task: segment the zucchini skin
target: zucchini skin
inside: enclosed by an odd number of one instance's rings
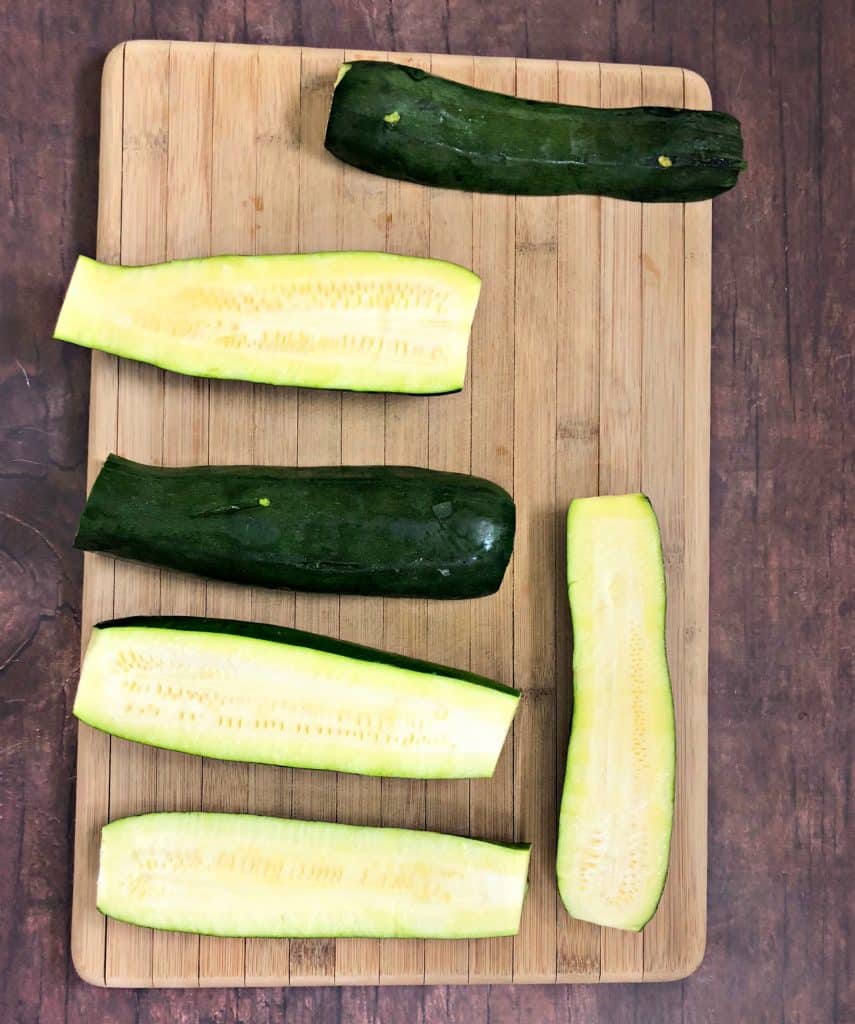
[[[431,675],[438,674],[518,697],[518,691],[485,677],[463,670],[323,635],[288,627],[250,621],[188,616],[161,616],[134,616],[100,622],[94,627],[101,630],[128,627],[179,630],[191,632],[230,635],[301,647],[325,653],[338,655],[366,662],[372,662]]]
[[[354,61],[335,87],[325,142],[326,148],[337,157],[366,171],[421,184],[479,192],[530,195],[595,194],[621,199],[650,202],[688,202],[709,199],[733,187],[744,164],[740,124],[733,116],[722,112],[653,107],[602,109],[521,99],[452,82],[417,69],[386,62]]]
[[[330,593],[458,599],[489,595],[499,588],[513,548],[516,512],[512,498],[498,485],[476,477],[410,467],[151,467],[110,454],[93,486],[80,521],[75,546],[218,579],[261,586]]]

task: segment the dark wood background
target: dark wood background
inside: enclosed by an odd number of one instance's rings
[[[851,495],[853,480],[853,146],[855,19],[852,0],[245,0],[2,0],[0,9],[0,601],[0,1024],[132,1022],[174,1024],[257,1022],[377,1024],[670,1024],[855,1023],[855,965],[853,961],[853,578]],[[81,557],[70,546],[84,495],[89,354],[51,340],[52,326],[77,252],[95,253],[99,76],[104,55],[117,41],[137,37],[288,43],[673,64],[697,69],[711,84],[714,102],[742,119],[750,167],[735,191],[715,201],[714,232],[710,718],[710,852],[708,953],[700,971],[683,983],[644,986],[128,992],[91,989],[75,978],[68,951],[76,727],[69,713],[78,670]]]

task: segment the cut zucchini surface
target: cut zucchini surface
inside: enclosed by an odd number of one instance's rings
[[[459,390],[464,383],[469,335],[480,288],[480,279],[469,270],[443,261],[371,252],[337,252],[293,255],[208,257],[139,267],[112,266],[79,256],[55,329],[56,338],[191,375],[317,388],[433,394]]]
[[[86,724],[121,737],[159,747],[222,759],[387,776],[423,778],[485,777],[492,775],[519,699],[517,691],[469,673],[283,627],[225,620],[153,617],[107,622],[93,629],[82,668],[73,714]]]
[[[674,712],[665,647],[665,579],[658,523],[649,501],[641,494],[583,499],[571,502],[567,524],[568,589],[573,626],[573,717],[559,821],[557,868],[560,895],[570,915],[596,924],[639,931],[654,914],[663,890],[668,863],[673,812],[675,764]]]
[[[248,815],[197,813],[156,813],[116,820],[102,828],[97,904],[102,913],[127,922],[160,929],[239,937],[389,937],[468,938],[516,934],[528,877],[529,846],[509,846],[429,832],[279,819]]]

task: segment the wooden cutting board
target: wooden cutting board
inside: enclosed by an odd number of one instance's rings
[[[461,394],[431,398],[324,393],[186,378],[94,352],[92,363],[89,482],[109,451],[155,464],[254,463],[282,464],[405,463],[485,475],[513,491],[518,507],[518,533],[513,563],[497,596],[469,602],[340,598],[242,588],[86,555],[82,641],[96,620],[137,613],[211,614],[283,623],[469,668],[520,688],[525,697],[493,779],[445,782],[386,780],[211,761],[115,740],[81,724],[79,732],[72,950],[77,971],[94,984],[116,986],[275,985],[662,980],[683,977],[697,966],[704,950],[706,907],[708,522],[711,205],[640,205],[593,197],[519,198],[442,191],[373,177],[333,160],[322,145],[332,84],[340,61],[363,56],[395,59],[486,88],[532,98],[608,106],[655,104],[708,108],[710,91],[697,74],[679,69],[545,61],[166,42],[131,42],[112,50],[103,72],[98,258],[114,263],[139,264],[207,254],[366,249],[439,257],[471,267],[484,279],[466,386]],[[147,811],[200,808],[415,827],[533,843],[530,890],[517,937],[470,941],[370,940],[238,940],[155,932],[104,919],[94,907],[99,831],[106,820]],[[678,751],[676,815],[668,883],[656,917],[639,936],[570,920],[558,899],[554,873],[557,812],[571,710],[570,629],[564,580],[564,519],[571,497],[641,490],[651,497],[662,527],[668,582],[668,644],[676,704]]]

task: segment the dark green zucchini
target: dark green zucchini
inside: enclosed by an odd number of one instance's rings
[[[425,469],[393,466],[290,468],[248,466],[172,468],[150,467],[110,454],[96,480],[81,518],[75,546],[220,579],[270,587],[334,593],[467,599],[495,592],[501,583],[513,546],[516,512],[512,498],[498,485],[480,478]]]
[[[602,109],[525,100],[452,82],[413,68],[385,62],[356,61],[342,66],[334,92],[325,141],[326,148],[342,160],[373,173],[427,185],[480,192],[528,195],[591,194],[649,202],[686,202],[711,198],[733,187],[744,164],[740,123],[727,113],[656,107]]]

